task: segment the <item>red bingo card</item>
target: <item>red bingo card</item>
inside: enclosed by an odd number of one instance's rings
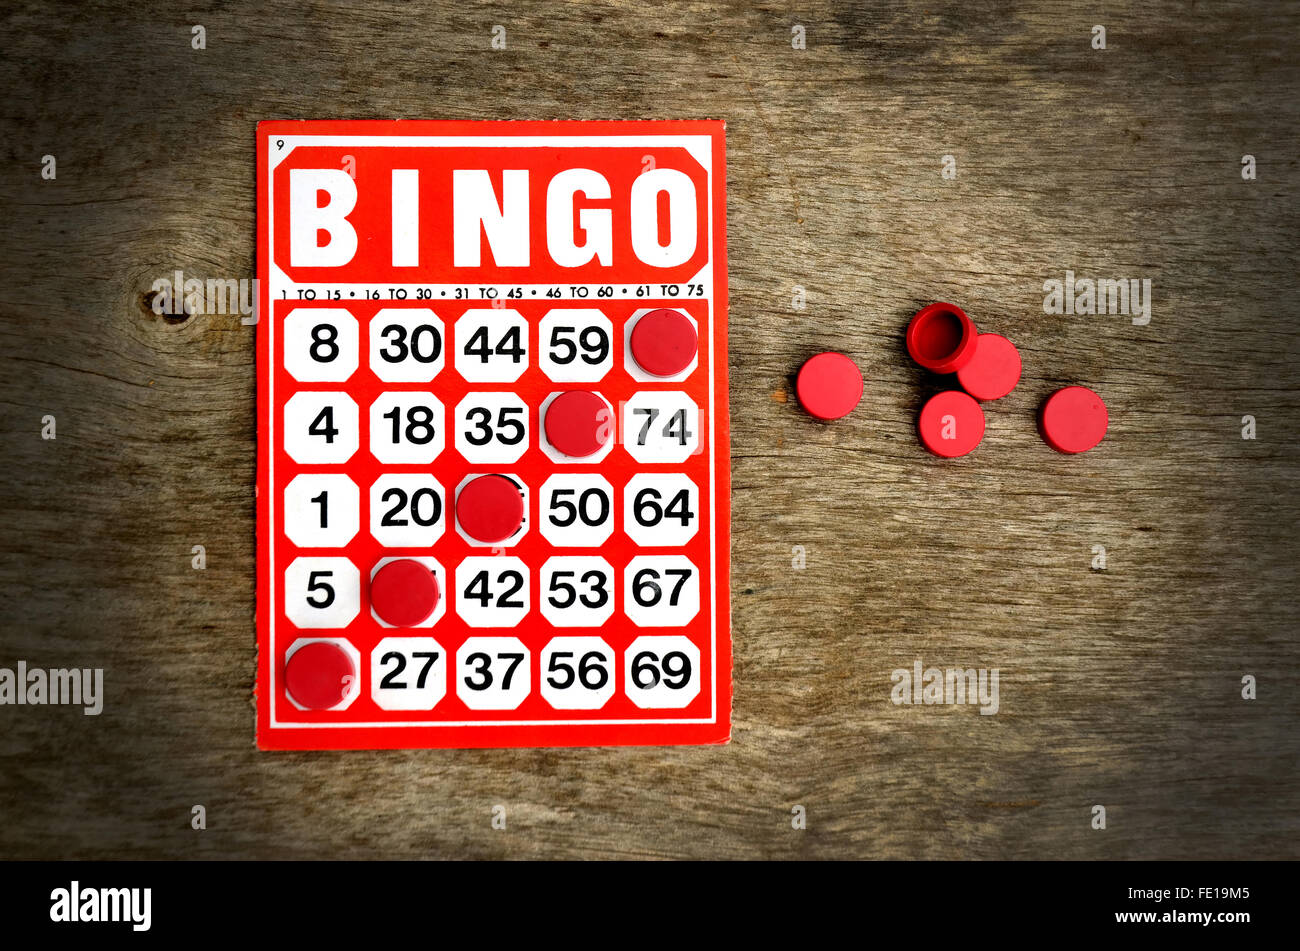
[[[258,125],[258,626],[257,740],[263,749],[691,744],[727,742],[730,733],[729,498],[724,129],[722,122],[270,121]]]

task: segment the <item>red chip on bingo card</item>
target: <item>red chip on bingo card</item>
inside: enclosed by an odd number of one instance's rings
[[[462,487],[456,498],[456,515],[460,529],[474,541],[494,544],[511,538],[522,528],[525,516],[525,504],[519,485],[511,479],[500,475],[490,474],[473,477]]]
[[[440,590],[435,576],[428,566],[414,559],[403,558],[390,560],[378,566],[370,582],[370,597],[372,610],[379,620],[391,626],[402,627],[418,625],[432,615],[440,599]]]
[[[725,134],[720,121],[276,121],[260,122],[257,134],[258,248],[257,741],[262,749],[645,745],[724,743],[730,736],[729,479],[725,230]]]
[[[609,442],[612,435],[612,409],[598,394],[585,390],[570,390],[547,401],[542,410],[544,431],[547,441],[553,449],[568,457],[576,459],[588,457],[597,453]]]
[[[343,704],[348,698],[355,680],[356,667],[348,651],[338,643],[322,640],[303,641],[290,648],[286,657],[285,676],[286,692],[291,702],[303,709],[329,709]]]
[[[691,319],[682,311],[671,308],[662,308],[643,315],[632,324],[629,336],[629,343],[634,362],[646,373],[659,377],[670,377],[686,371],[696,359],[698,346],[698,331]]]

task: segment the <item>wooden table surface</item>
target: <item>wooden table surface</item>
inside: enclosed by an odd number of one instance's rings
[[[106,701],[98,718],[69,707],[0,707],[0,857],[226,857],[1247,858],[1300,856],[1296,527],[1300,418],[1296,279],[1300,10],[1283,4],[896,2],[873,4],[522,4],[317,2],[296,11],[246,1],[190,12],[116,0],[89,5],[6,4],[0,23],[4,109],[0,307],[4,533],[0,534],[0,665],[104,667]],[[735,728],[728,747],[268,754],[254,748],[254,337],[237,315],[156,316],[146,304],[152,282],[177,270],[205,280],[254,276],[254,123],[271,118],[724,118],[728,124]],[[918,447],[914,416],[936,384],[906,359],[901,338],[909,314],[931,299],[950,300],[1021,346],[1026,373],[1014,394],[988,407],[988,435],[971,457],[941,462]],[[1000,711],[891,703],[891,670],[922,664],[1000,669]],[[1110,432],[1097,450],[1072,458],[1049,451],[1035,431],[1035,409],[1055,387],[1090,385],[1110,404]],[[805,358],[827,348],[850,353],[867,378],[863,405],[835,425],[815,424],[794,402],[791,376]],[[1044,314],[1044,283],[1076,276],[1152,281],[1151,319]],[[207,570],[191,569],[192,545],[206,546]],[[206,830],[191,828],[193,805],[206,807]],[[57,439],[40,438],[44,416],[55,416]],[[44,155],[56,156],[57,178],[42,179]],[[192,49],[192,25],[205,27],[206,49]],[[506,49],[492,49],[493,26],[505,26]]]

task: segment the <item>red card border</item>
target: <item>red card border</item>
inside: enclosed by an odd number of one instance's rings
[[[709,744],[729,742],[733,693],[730,617],[730,468],[727,315],[725,122],[718,120],[628,121],[620,120],[536,121],[418,120],[269,120],[258,123],[256,139],[257,169],[257,270],[260,291],[256,358],[258,431],[257,492],[257,665],[257,745],[265,750],[544,747]],[[271,401],[264,387],[273,369],[268,338],[272,312],[270,304],[269,141],[275,135],[289,135],[450,136],[708,135],[712,144],[711,186],[713,293],[713,383],[714,579],[716,603],[714,620],[714,722],[682,724],[656,719],[642,724],[514,725],[340,727],[332,728],[270,726],[270,697],[261,694],[271,680],[270,628],[274,615],[270,583],[274,570],[270,550],[270,494],[269,452],[263,441],[273,426]]]

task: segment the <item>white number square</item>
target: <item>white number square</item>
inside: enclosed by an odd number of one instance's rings
[[[511,392],[469,393],[455,408],[455,448],[468,462],[478,464],[506,464],[516,462],[529,447],[529,408],[522,398]]]
[[[484,628],[488,627],[511,628],[519,624],[530,609],[529,568],[521,559],[511,556],[475,556],[462,559],[456,568],[456,611],[470,627]]]
[[[628,647],[624,656],[624,692],[637,707],[644,709],[657,708],[679,709],[688,705],[700,693],[700,651],[687,637],[675,636],[644,636],[636,638]]]
[[[443,368],[445,362],[443,322],[429,309],[387,308],[379,310],[369,322],[369,363],[371,369],[379,379],[388,382],[426,383],[432,381]]]
[[[699,573],[695,565],[683,555],[634,556],[625,567],[623,584],[625,613],[638,627],[679,627],[688,623],[699,612]]]
[[[554,382],[598,382],[612,369],[613,333],[611,321],[598,309],[574,309],[552,309],[541,320],[539,326],[539,364],[548,377]]]
[[[283,320],[285,368],[297,380],[303,382],[340,382],[348,380],[358,367],[358,320],[345,309],[299,308],[291,311]]]
[[[605,543],[612,534],[614,524],[613,511],[614,492],[609,482],[594,473],[561,473],[549,477],[541,486],[539,518],[541,533],[552,546],[559,547],[596,547]]]
[[[446,502],[443,488],[432,475],[425,473],[389,473],[380,476],[370,487],[370,534],[386,548],[406,548],[429,547],[443,535],[446,522]]]
[[[433,710],[445,695],[448,664],[445,651],[437,641],[429,637],[386,637],[378,642],[371,654],[371,698],[383,710]]]
[[[562,710],[577,709],[592,710],[602,708],[614,694],[616,662],[614,650],[601,638],[593,636],[560,636],[552,639],[541,652],[540,689],[543,697],[553,708]]]
[[[348,461],[357,451],[359,444],[359,414],[357,405],[345,392],[298,392],[286,402],[284,409],[284,444],[286,453],[299,464],[336,464]]]
[[[302,474],[295,477],[284,490],[284,522],[285,534],[297,547],[341,547],[347,545],[359,531],[359,490],[349,477],[341,474]]]
[[[456,370],[464,379],[472,383],[497,382],[515,382],[528,367],[529,327],[524,317],[513,309],[469,309],[455,323],[456,352],[455,357]]]
[[[677,391],[638,391],[623,406],[621,427],[623,444],[631,456],[640,463],[680,463],[700,451],[700,432],[703,421],[699,408],[686,393]]]
[[[429,464],[441,454],[445,442],[443,404],[429,392],[404,391],[383,393],[370,407],[370,451],[382,463],[407,464]]]
[[[698,487],[687,475],[679,473],[639,473],[629,480],[623,491],[623,524],[625,532],[641,547],[681,546],[694,537],[698,529],[700,504]]]
[[[531,692],[531,663],[530,652],[521,641],[513,637],[471,637],[466,640],[457,651],[456,663],[457,695],[466,706],[475,710],[510,710],[518,708]]]
[[[284,594],[285,614],[296,627],[305,629],[344,628],[359,615],[361,599],[360,572],[349,559],[342,557],[299,557],[286,568]]]
[[[614,608],[614,571],[605,559],[595,556],[564,556],[552,556],[543,565],[541,571],[541,614],[552,624],[558,627],[599,627],[612,615]]]

